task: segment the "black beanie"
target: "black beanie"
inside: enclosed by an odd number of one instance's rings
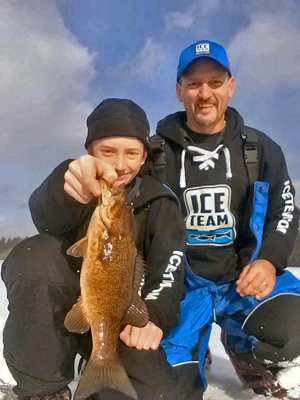
[[[142,108],[130,100],[124,99],[111,98],[101,102],[87,118],[87,123],[88,131],[85,146],[86,150],[93,141],[109,137],[120,136],[133,137],[139,139],[144,145],[147,151],[150,152],[149,132],[150,128],[146,114]]]

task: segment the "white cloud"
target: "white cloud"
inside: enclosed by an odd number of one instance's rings
[[[246,82],[255,80],[258,84],[271,86],[275,87],[281,84],[288,86],[300,85],[300,75],[299,71],[300,53],[300,47],[296,44],[300,43],[300,32],[299,27],[291,26],[291,19],[288,13],[279,15],[265,13],[263,14],[253,14],[251,18],[251,22],[249,26],[238,34],[231,43],[228,52],[236,76]]]
[[[166,33],[169,33],[182,31],[187,32],[190,28],[195,29],[195,25],[201,25],[202,32],[203,30],[204,32],[209,25],[209,19],[213,14],[220,6],[219,0],[210,0],[209,2],[205,2],[197,3],[188,8],[184,12],[172,11],[166,13],[165,18],[165,29]]]
[[[297,190],[297,202],[299,203],[299,169],[297,168],[298,160],[299,136],[294,132],[300,121],[296,109],[297,101],[300,84],[300,72],[299,68],[300,56],[300,49],[298,45],[300,41],[300,29],[294,24],[290,9],[286,8],[285,12],[278,14],[264,12],[251,14],[250,24],[236,34],[227,49],[233,72],[237,82],[235,94],[231,104],[240,111],[247,125],[253,126],[265,132],[283,148],[290,175]]]
[[[177,29],[185,31],[192,27],[195,22],[196,18],[196,15],[191,9],[183,13],[179,12],[169,12],[165,17],[165,26],[166,32],[171,32],[176,29],[177,31]]]
[[[124,83],[133,81],[142,78],[146,80],[153,80],[157,77],[160,72],[165,70],[166,68],[165,64],[170,62],[170,49],[168,45],[155,41],[152,37],[148,37],[143,47],[132,59],[121,62],[114,72],[115,75],[122,77]]]
[[[94,75],[93,57],[65,27],[61,16],[51,0],[44,0],[42,3],[36,0],[29,0],[25,2],[10,0],[2,0],[0,6],[1,21],[0,28],[0,68],[1,72],[0,89],[1,93],[0,108],[0,117],[1,121],[0,134],[2,142],[0,152],[1,158],[12,154],[16,157],[28,157],[28,153],[35,147],[42,153],[57,145],[57,140],[72,139],[86,130],[85,125],[85,119],[92,107],[84,101],[90,83]]]

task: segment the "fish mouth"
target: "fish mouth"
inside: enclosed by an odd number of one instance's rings
[[[99,181],[100,186],[101,190],[101,194],[99,200],[104,206],[108,205],[111,197],[112,195],[112,189],[108,182],[102,178]]]
[[[115,197],[121,194],[125,187],[125,184],[120,185],[122,186],[116,187],[112,187],[105,179],[101,178],[99,181],[100,186],[101,190],[101,194],[99,200],[99,201],[103,206],[107,206],[109,204],[111,197]]]

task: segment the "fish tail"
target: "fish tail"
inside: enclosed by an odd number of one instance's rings
[[[111,360],[106,359],[100,360],[92,354],[80,380],[74,395],[74,400],[84,399],[95,393],[96,393],[106,388],[110,388],[120,392],[136,400],[138,400],[137,394],[131,383],[123,366],[118,358]]]

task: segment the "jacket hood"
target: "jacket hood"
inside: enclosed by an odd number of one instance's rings
[[[189,137],[184,128],[184,124],[187,119],[185,110],[181,112],[177,112],[169,115],[157,123],[157,133],[161,136],[166,138],[178,144],[184,148],[192,144],[192,140]],[[225,115],[226,121],[226,125],[224,137],[223,142],[225,146],[228,146],[229,142],[237,135],[241,133],[244,123],[243,119],[237,111],[233,107],[228,107]]]
[[[133,208],[144,207],[148,205],[150,201],[162,197],[171,197],[174,201],[179,202],[176,196],[170,189],[166,187],[150,176],[146,175],[142,177],[142,181],[140,185],[140,189],[136,196],[132,200]]]
[[[186,188],[186,153],[190,153],[193,158],[193,162],[199,164],[199,170],[205,169],[206,170],[215,168],[215,163],[219,158],[220,154],[224,153],[226,169],[225,173],[227,181],[228,180],[232,179],[230,144],[236,137],[239,137],[242,131],[244,123],[242,118],[236,110],[230,107],[228,107],[225,114],[226,121],[226,125],[224,133],[220,138],[221,140],[211,152],[194,145],[193,141],[188,135],[185,128],[186,112],[178,112],[168,116],[157,124],[157,134],[165,139],[169,142],[170,148],[172,142],[181,147],[179,177],[179,187],[182,189]]]

